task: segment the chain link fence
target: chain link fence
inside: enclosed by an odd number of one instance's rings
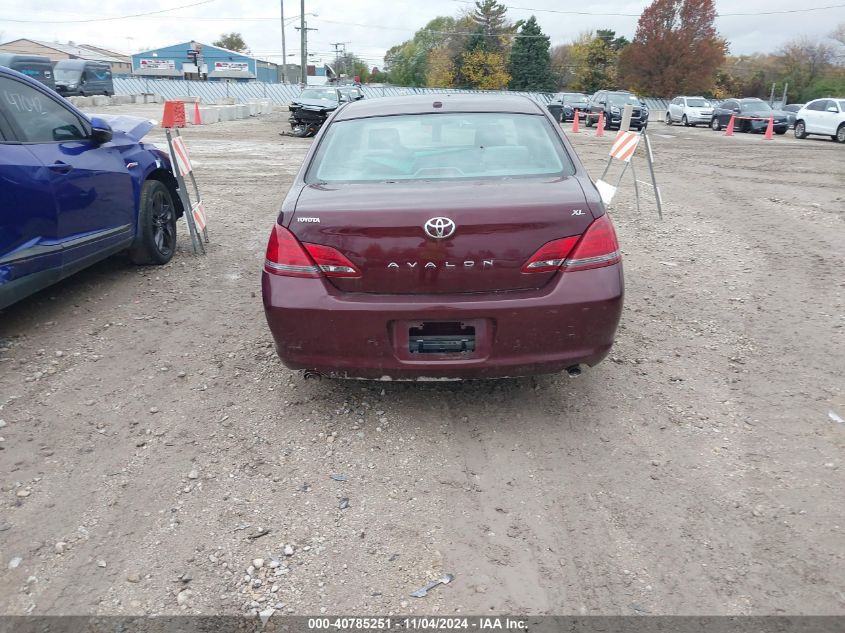
[[[218,99],[229,97],[245,102],[251,99],[269,99],[278,104],[283,105],[288,103],[301,92],[300,86],[293,84],[276,84],[261,82],[206,82],[182,80],[154,79],[134,77],[130,78],[114,78],[115,94],[132,94],[153,93],[162,95],[166,99],[172,99],[188,96],[199,96],[203,102],[211,103]],[[514,94],[526,96],[544,105],[550,103],[553,93],[472,90],[468,89],[405,87],[390,86],[378,87],[362,86],[366,98],[423,94],[467,94],[471,93]],[[643,98],[649,110],[666,110],[667,100],[654,98]]]

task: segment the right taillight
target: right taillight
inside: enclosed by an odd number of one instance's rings
[[[267,248],[264,267],[267,272],[277,275],[314,278],[324,275],[330,277],[360,277],[361,273],[347,257],[332,247],[318,244],[302,243],[285,227],[276,224],[270,237]]]
[[[552,272],[557,270],[568,271],[584,270],[611,265],[622,261],[615,232],[609,216],[605,214],[594,221],[582,235],[563,238],[551,241],[542,246],[521,268],[522,273],[539,273]]]
[[[562,267],[563,271],[572,271],[592,269],[611,265],[622,261],[618,243],[613,225],[608,215],[604,214],[590,225],[573,250],[566,259]]]

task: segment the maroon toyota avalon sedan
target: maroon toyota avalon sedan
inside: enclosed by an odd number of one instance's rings
[[[610,352],[624,300],[622,266],[615,231],[597,192],[571,146],[545,108],[522,96],[425,95],[357,101],[340,107],[318,134],[288,195],[270,235],[262,277],[264,307],[280,358],[288,368],[311,370],[330,377],[415,380],[508,377],[567,370],[576,374],[580,365],[596,365]]]

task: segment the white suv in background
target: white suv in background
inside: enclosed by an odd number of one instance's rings
[[[795,128],[794,134],[796,138],[803,139],[810,134],[830,136],[834,140],[845,144],[845,99],[824,98],[810,101],[796,113]]]
[[[673,99],[670,103],[665,116],[665,122],[668,126],[675,122],[679,122],[686,126],[694,126],[698,124],[705,124],[709,125],[713,110],[712,106],[709,101],[700,96],[681,96]]]

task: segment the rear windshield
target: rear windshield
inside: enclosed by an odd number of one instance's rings
[[[623,106],[629,104],[640,106],[640,101],[635,95],[613,94],[612,93],[608,95],[608,102],[610,105]]]
[[[77,82],[80,78],[82,73],[82,69],[67,69],[56,67],[55,70],[55,79],[60,82],[63,83]]]
[[[588,101],[588,97],[586,95],[582,94],[568,93],[570,94],[564,94],[562,99],[563,103],[585,103]]]
[[[769,104],[761,100],[762,101],[750,101],[741,103],[741,110],[744,112],[762,112],[771,110]]]
[[[509,113],[451,113],[447,114],[423,114],[377,117],[335,122],[329,126],[305,177],[308,182],[366,182],[408,180],[431,180],[476,179],[574,174],[574,166],[545,118],[541,116]]]
[[[709,105],[707,101],[703,99],[687,99],[687,105],[690,107],[706,107]]]
[[[320,100],[333,101],[337,101],[337,92],[333,89],[305,89],[299,96],[299,98],[304,99]]]

